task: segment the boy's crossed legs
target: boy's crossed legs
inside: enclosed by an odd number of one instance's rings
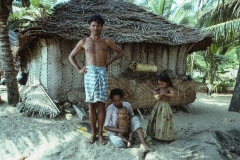
[[[132,146],[133,134],[131,131],[129,134],[129,139],[128,139],[121,133],[117,133],[118,136],[125,142],[126,142],[128,148],[130,148]]]

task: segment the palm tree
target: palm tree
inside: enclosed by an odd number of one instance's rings
[[[239,106],[240,102],[240,64],[239,67],[237,77],[235,86],[233,96],[231,100],[231,101],[228,111],[231,111],[240,112],[240,104]]]
[[[6,86],[8,95],[8,103],[14,105],[16,105],[19,101],[19,94],[18,85],[16,77],[16,72],[14,67],[13,56],[10,47],[10,43],[8,34],[7,23],[10,12],[12,12],[12,4],[13,0],[1,0],[0,3],[0,45],[1,57],[3,64],[3,68],[5,79]],[[23,7],[24,6],[28,7],[31,5],[30,4],[29,0],[22,0]]]
[[[222,0],[217,6],[210,9],[204,12],[204,13],[199,20],[200,27],[206,27],[205,29],[213,32],[215,36],[216,46],[221,53],[221,55],[225,55],[228,52],[230,48],[237,47],[239,48],[239,40],[240,36],[239,32],[240,28],[240,1],[238,0]],[[237,78],[233,95],[231,103],[229,107],[229,111],[239,111],[240,109],[239,102],[240,104],[240,76],[239,71],[240,73],[240,66],[239,66]]]

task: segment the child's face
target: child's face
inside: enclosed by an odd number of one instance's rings
[[[119,118],[124,119],[126,118],[128,114],[127,110],[119,110],[118,113]]]
[[[167,82],[159,81],[158,79],[158,83],[160,87],[160,88],[164,88],[168,87],[168,83]]]

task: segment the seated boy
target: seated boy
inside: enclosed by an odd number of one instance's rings
[[[131,117],[128,114],[128,110],[127,108],[123,106],[124,107],[119,108],[118,111],[118,118],[117,118],[115,127],[119,129],[124,129],[128,131],[128,132],[124,134],[122,133],[118,133],[114,134],[117,136],[118,135],[123,141],[127,143],[127,147],[130,148],[132,145],[133,134],[130,130],[130,121]],[[125,138],[128,137],[129,139]]]

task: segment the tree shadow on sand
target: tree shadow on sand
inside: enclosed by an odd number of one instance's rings
[[[215,131],[216,137],[217,135],[217,140],[218,140],[220,145],[218,150],[221,156],[225,159],[233,159],[240,160],[240,139],[239,134],[240,136],[240,130],[234,129],[232,130],[231,130],[226,133],[219,131]]]

